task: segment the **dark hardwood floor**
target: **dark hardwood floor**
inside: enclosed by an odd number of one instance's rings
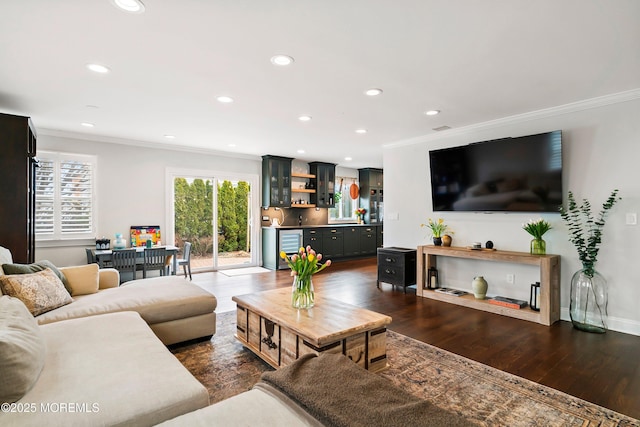
[[[569,322],[560,321],[550,327],[419,297],[411,289],[405,294],[402,289],[383,283],[378,290],[376,286],[377,269],[375,257],[356,261],[335,262],[331,267],[314,277],[314,286],[316,291],[351,304],[389,315],[393,318],[389,329],[449,351],[542,384],[635,418],[640,419],[640,337],[611,331],[604,334],[592,334],[575,330]],[[235,310],[235,304],[231,300],[231,296],[290,286],[292,281],[288,270],[268,273],[228,277],[220,273],[202,273],[193,275],[193,282],[212,292],[218,299],[218,312]]]

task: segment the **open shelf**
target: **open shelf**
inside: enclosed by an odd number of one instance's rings
[[[315,208],[316,206],[315,204],[311,204],[308,203],[304,204],[293,204],[292,203],[291,208]]]
[[[525,320],[547,325],[551,325],[560,318],[560,255],[533,255],[521,252],[472,250],[464,247],[448,247],[425,245],[417,248],[417,295],[423,297]],[[471,294],[458,297],[437,292],[427,287],[426,281],[429,268],[436,266],[438,256],[522,264],[540,266],[540,312],[535,311],[528,308],[516,309],[492,304],[485,300],[478,300]]]
[[[316,193],[316,190],[314,189],[298,189],[292,188],[292,193]]]
[[[313,179],[317,177],[313,174],[299,173],[292,172],[291,175],[292,178],[306,178]]]

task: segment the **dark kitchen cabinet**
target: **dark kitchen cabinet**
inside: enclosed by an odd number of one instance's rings
[[[373,255],[376,253],[377,245],[377,227],[369,227],[360,228],[359,244],[360,242],[360,253],[364,255]]]
[[[322,241],[322,228],[305,228],[303,231],[303,238],[304,246],[310,246],[318,253],[322,253],[324,257]]]
[[[358,256],[361,252],[361,246],[360,241],[361,227],[345,227],[343,233],[343,255],[348,257],[351,256]]]
[[[316,185],[316,193],[310,194],[310,203],[320,208],[332,208],[335,204],[334,200],[335,188],[335,164],[318,162],[311,162],[309,165],[311,175],[315,175]]]
[[[262,163],[262,173],[263,189],[262,205],[265,207],[291,207],[291,180],[292,158],[264,155]]]
[[[327,259],[341,257],[344,255],[343,234],[343,229],[340,227],[332,227],[330,228],[326,228],[322,230],[322,239],[323,257]]]
[[[383,169],[365,168],[359,170],[360,194],[360,207],[366,209],[364,220],[366,224],[379,224],[383,222]]]
[[[33,263],[35,256],[35,173],[37,165],[36,152],[36,134],[32,124],[30,118],[0,113],[0,145],[2,152],[0,156],[0,180],[2,187],[0,194],[0,246],[4,246],[11,251],[14,263]]]

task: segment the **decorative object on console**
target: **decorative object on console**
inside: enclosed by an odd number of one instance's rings
[[[430,267],[428,271],[428,288],[430,289],[434,289],[438,288],[439,284],[438,283],[438,272],[436,268],[434,267]]]
[[[576,272],[571,279],[570,304],[570,316],[574,327],[580,330],[598,333],[605,333],[607,329],[607,306],[608,298],[607,283],[603,276],[595,270],[606,214],[621,198],[617,196],[619,189],[614,189],[609,197],[603,204],[597,218],[593,217],[590,202],[584,198],[579,206],[572,192],[568,192],[568,208],[560,207],[561,216],[567,224],[571,234],[569,240],[576,248],[583,268]]]
[[[322,254],[318,254],[308,245],[306,249],[301,247],[298,253],[289,257],[284,251],[280,252],[280,257],[285,260],[291,269],[291,273],[294,277],[292,288],[292,307],[300,309],[307,309],[313,307],[315,298],[312,280],[312,276],[331,265],[331,260],[327,260],[324,264],[319,264],[322,259]]]
[[[430,230],[433,237],[433,242],[435,246],[442,246],[442,238],[445,233],[449,234],[453,234],[453,231],[449,229],[442,218],[440,218],[436,221],[433,221],[430,217],[427,224],[421,224],[421,227],[428,227]]]
[[[535,282],[535,283],[531,285],[531,289],[529,305],[532,310],[536,311],[540,311],[540,282]]]
[[[442,245],[446,247],[450,247],[452,243],[452,236],[448,234],[446,234],[442,236]]]
[[[481,276],[476,276],[472,282],[472,287],[475,299],[485,299],[488,287],[487,281]]]
[[[485,248],[488,249],[493,249],[494,247],[494,243],[490,240],[488,240],[485,244]]]
[[[522,228],[535,238],[530,242],[530,253],[534,255],[546,255],[546,242],[542,238],[545,233],[552,228],[550,223],[541,218],[535,220],[530,219],[529,222],[522,224]]]

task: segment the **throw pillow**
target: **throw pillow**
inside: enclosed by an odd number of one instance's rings
[[[7,296],[1,296],[0,301],[0,372],[2,372],[2,379],[0,383],[0,403],[12,403],[23,397],[35,384],[44,366],[45,352],[45,344],[36,320],[20,300]]]
[[[62,282],[69,292],[71,292],[67,279],[63,273],[51,262],[47,260],[43,260],[32,264],[3,264],[2,267],[6,275],[15,274],[26,274],[33,273],[47,269],[47,268],[51,269]]]
[[[41,314],[70,303],[73,301],[70,295],[58,277],[49,269],[29,274],[10,275],[0,276],[0,287],[5,295],[12,296],[21,300],[27,307],[33,316]]]
[[[70,290],[71,296],[91,294],[96,293],[99,288],[99,268],[98,264],[89,264],[85,265],[60,268],[67,279],[68,285],[67,289]]]

